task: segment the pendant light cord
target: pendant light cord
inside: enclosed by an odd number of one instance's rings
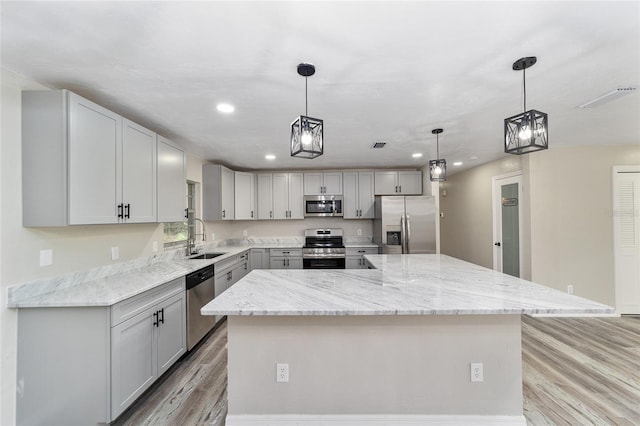
[[[436,157],[438,157],[435,159],[439,160],[439,134],[436,134],[437,140],[437,153]]]
[[[526,112],[526,72],[526,68],[524,68],[523,71],[523,94],[524,92],[523,102],[524,110],[522,111]]]
[[[308,77],[305,76],[305,114],[308,118],[308,104],[307,87],[307,83]]]

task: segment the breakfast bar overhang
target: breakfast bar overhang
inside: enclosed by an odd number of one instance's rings
[[[369,255],[367,259],[376,269],[362,270],[255,270],[201,310],[204,315],[228,315],[228,426],[247,425],[303,425],[502,424],[527,425],[523,413],[520,315],[527,314],[567,315],[611,315],[611,307],[443,255]],[[286,383],[276,381],[276,364],[287,364],[289,376]],[[471,363],[482,364],[481,381],[471,381]]]

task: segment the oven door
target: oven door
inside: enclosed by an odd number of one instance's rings
[[[303,258],[303,269],[345,269],[345,257],[314,257],[312,258]]]

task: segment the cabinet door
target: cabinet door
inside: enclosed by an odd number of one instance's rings
[[[398,184],[400,191],[403,195],[422,195],[422,171],[398,171]]]
[[[258,269],[265,269],[263,263],[263,256],[266,249],[251,249],[250,252],[250,266],[251,270]]]
[[[397,194],[397,171],[383,171],[381,172],[375,172],[375,195],[393,195]]]
[[[358,185],[358,172],[345,172],[343,175],[343,194],[344,192],[343,201],[344,202],[343,209],[344,219],[357,219],[360,207],[359,208]]]
[[[186,352],[186,309],[185,292],[180,293],[166,300],[158,305],[159,317],[159,323],[156,329],[157,333],[157,362],[158,376],[162,375],[171,366]]]
[[[186,156],[185,152],[182,148],[171,141],[159,135],[158,134],[157,153],[157,174],[158,178],[157,187],[157,206],[158,222],[177,222],[185,220],[186,197]]]
[[[374,201],[375,203],[374,188],[374,177],[373,172],[360,172],[358,175],[358,203],[360,211],[359,213],[359,217],[365,219],[373,219],[375,216]],[[346,200],[346,193],[345,198]]]
[[[118,222],[118,206],[122,198],[122,173],[120,160],[122,153],[122,117],[72,93],[69,93],[69,135],[69,224],[105,224]]]
[[[114,419],[148,388],[157,379],[157,353],[154,337],[154,316],[155,308],[151,308],[130,319],[119,324],[111,329],[111,418]]]
[[[257,219],[273,219],[273,201],[272,182],[273,178],[272,174],[257,174]]]
[[[234,189],[235,193],[234,199],[235,205],[235,220],[255,220],[255,203],[254,199],[255,195],[255,174],[244,172],[235,172],[235,185]]]
[[[235,177],[234,171],[231,170],[225,167],[221,167],[221,207],[221,216],[222,220],[233,220],[235,217],[234,207]]]
[[[303,202],[303,173],[291,173],[289,176],[289,186],[288,184],[289,192],[288,197],[289,213],[289,219],[304,219]]]
[[[323,195],[323,173],[304,173],[303,177],[304,181],[304,195]]]
[[[347,256],[345,262],[345,268],[348,269],[361,269],[362,267],[362,257],[360,256]]]
[[[287,269],[303,269],[303,261],[302,257],[291,257],[287,258]]]
[[[323,174],[323,184],[324,194],[333,195],[339,195],[343,194],[343,189],[342,184],[343,174],[340,172],[329,172]]]
[[[288,260],[284,257],[270,257],[270,269],[286,269],[287,265],[286,264],[286,260]]]
[[[123,118],[122,157],[122,203],[124,204],[125,222],[132,223],[157,222],[156,210],[157,178],[156,169],[157,145],[155,133],[141,126]]]
[[[289,183],[288,174],[282,173],[275,173],[273,176],[273,219],[284,219],[288,218],[289,206]]]

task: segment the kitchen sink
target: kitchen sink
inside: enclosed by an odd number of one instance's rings
[[[190,259],[212,259],[225,254],[227,253],[204,253],[199,255],[190,257]]]

